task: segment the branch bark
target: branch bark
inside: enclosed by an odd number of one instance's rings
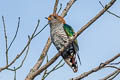
[[[120,57],[120,53],[117,54],[117,55],[110,59],[105,62],[99,66],[95,68],[94,68],[91,70],[87,72],[82,73],[82,74],[74,78],[70,79],[71,80],[79,80],[84,78],[91,74],[100,70],[105,67],[105,66],[119,57]]]
[[[39,26],[40,20],[38,20],[38,23],[33,33],[32,34],[32,35],[23,49],[11,62],[7,65],[3,67],[0,68],[0,72],[4,70],[5,69],[6,69],[14,63],[15,63],[17,59],[21,56],[30,44],[33,39],[36,32]]]
[[[52,39],[48,38],[47,42],[44,48],[40,57],[34,66],[30,71],[27,77],[31,76],[33,72],[34,73],[37,69],[38,70],[41,65],[43,62],[47,53],[49,48],[51,44],[51,40]]]
[[[53,14],[56,14],[58,4],[59,0],[56,0],[54,7]]]
[[[120,73],[120,70],[115,70],[115,71],[111,73],[105,77],[99,80],[106,80],[112,77],[113,75],[118,74]]]
[[[64,9],[61,15],[61,17],[65,17],[67,14],[72,5],[74,4],[76,0],[70,0],[67,4],[66,8]]]

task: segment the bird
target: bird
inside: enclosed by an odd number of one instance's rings
[[[58,51],[63,47],[65,46],[65,44],[69,42],[69,39],[73,37],[75,33],[73,29],[70,25],[66,24],[66,23],[63,17],[59,16],[59,15],[55,13],[53,14],[52,14],[48,17],[45,18],[48,19],[48,22],[50,26],[50,34],[52,43],[53,43]],[[74,73],[78,71],[78,66],[76,56],[76,54],[78,54],[79,48],[78,44],[77,39],[71,43],[63,52],[62,54],[61,52],[61,55],[66,63],[71,67]],[[79,56],[78,55],[79,60],[80,60]]]

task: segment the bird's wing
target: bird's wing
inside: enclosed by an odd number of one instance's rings
[[[64,24],[64,29],[66,33],[69,37],[72,37],[75,33],[73,29],[70,25],[66,24]],[[79,50],[77,39],[73,42],[75,44],[78,50]]]

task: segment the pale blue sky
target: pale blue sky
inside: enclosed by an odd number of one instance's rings
[[[77,76],[82,73],[88,71],[97,66],[102,62],[103,62],[109,59],[115,55],[120,52],[120,19],[113,16],[107,13],[106,13],[94,23],[85,31],[78,37],[78,41],[80,50],[79,52],[81,59],[82,63],[81,67],[79,64],[79,70],[77,73],[73,73],[73,72],[69,66],[65,64],[62,68],[50,74],[46,79],[47,80],[67,80],[73,77]],[[39,30],[47,23],[47,19],[43,18],[48,16],[53,12],[53,8],[55,0],[1,0],[0,3],[0,17],[4,16],[5,18],[6,25],[8,37],[9,44],[11,40],[12,39],[16,29],[17,25],[18,17],[21,17],[20,29],[19,30],[17,38],[9,52],[9,62],[22,50],[27,41],[27,37],[30,33],[31,34],[37,23],[38,18],[39,19],[41,20]],[[92,18],[99,12],[102,8],[98,1],[100,0],[92,0],[91,2],[88,0],[77,0],[70,10],[67,16],[65,17],[66,23],[72,26],[77,31]],[[44,29],[45,30],[41,32],[41,34],[34,39],[31,44],[29,54],[23,66],[20,70],[17,71],[17,80],[24,80],[29,71],[33,66],[39,57],[44,46],[50,34],[49,33],[50,28],[48,27]],[[0,19],[0,67],[4,66],[5,64],[5,43],[3,33],[3,28],[2,19]],[[102,78],[111,72],[115,70],[116,69],[112,69],[108,68],[110,69],[105,69],[91,75],[84,79],[85,80],[97,80]],[[14,78],[14,72],[12,72],[5,70],[0,73],[0,80],[13,80]],[[120,15],[120,0],[117,0],[117,1],[109,10],[119,15]],[[52,58],[57,52],[56,48],[54,48],[53,43],[48,52],[49,58]],[[60,4],[61,2],[63,5],[63,9],[62,7],[63,10],[66,5],[66,3],[70,0],[60,0]],[[23,55],[12,67],[19,65],[20,62],[23,57]],[[111,0],[101,0],[104,5],[110,1]],[[49,68],[49,69],[53,67],[55,64],[61,60],[61,57]],[[34,79],[36,80],[40,80],[42,76],[39,76]],[[120,77],[120,75],[115,79],[116,80]],[[120,61],[120,58],[116,60],[116,61]]]

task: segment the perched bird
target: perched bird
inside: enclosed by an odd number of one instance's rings
[[[65,45],[65,43],[69,42],[69,38],[73,37],[74,33],[75,33],[71,26],[65,23],[65,19],[64,21],[63,17],[59,16],[56,14],[52,14],[47,18],[48,20],[49,25],[50,23],[50,31],[51,39],[53,43],[54,44],[58,51]],[[71,67],[74,72],[77,72],[78,71],[78,67],[76,57],[77,51],[78,53],[79,47],[76,39],[75,41],[70,44],[61,55],[67,64]]]

